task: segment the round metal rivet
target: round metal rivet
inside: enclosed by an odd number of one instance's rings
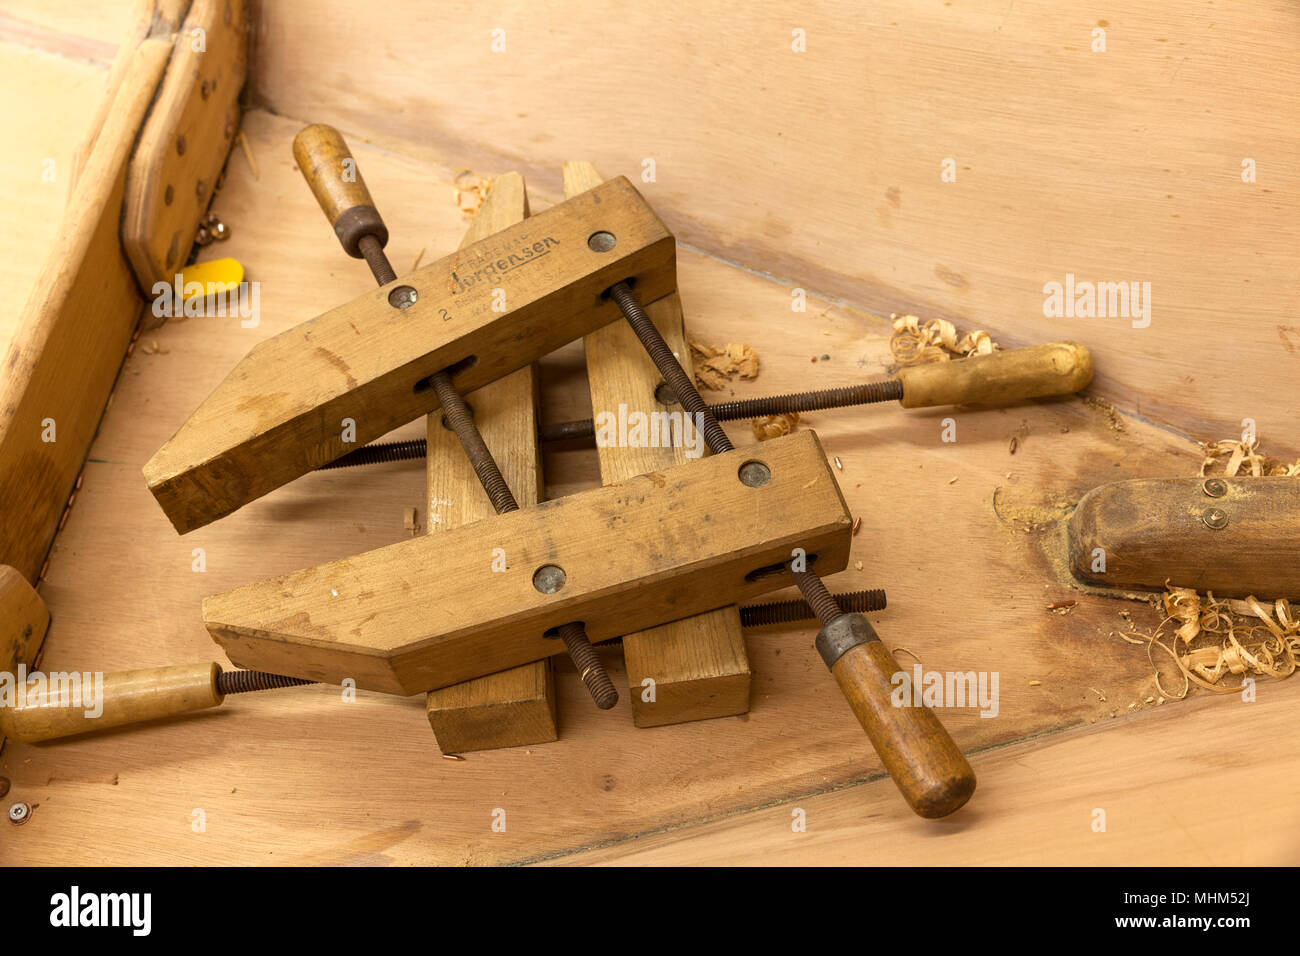
[[[542,566],[536,570],[533,576],[534,587],[541,593],[552,594],[557,592],[565,585],[566,575],[563,569],[556,565],[549,564]]]
[[[610,251],[615,247],[617,241],[614,235],[606,231],[599,231],[592,234],[588,240],[588,246],[593,251],[602,253]]]
[[[413,305],[418,299],[418,293],[414,288],[408,285],[402,285],[391,290],[388,296],[388,302],[392,307],[400,309],[406,309]]]
[[[771,475],[770,469],[763,462],[751,460],[742,464],[738,474],[741,482],[745,485],[751,487],[761,487],[770,481]]]
[[[17,824],[21,824],[26,822],[30,814],[30,808],[28,804],[22,802],[18,802],[10,806],[8,813],[8,817],[11,823]]]
[[[1218,507],[1207,509],[1202,515],[1202,520],[1207,527],[1217,530],[1225,527],[1228,523],[1228,516],[1224,510]]]
[[[658,403],[664,405],[677,405],[678,401],[674,392],[670,386],[665,382],[661,382],[656,387],[654,393],[655,398]]]
[[[1212,478],[1206,480],[1203,484],[1203,491],[1208,496],[1217,498],[1226,494],[1227,489],[1227,485],[1224,480],[1217,478]]]

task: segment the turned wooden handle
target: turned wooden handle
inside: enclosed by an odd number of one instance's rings
[[[221,668],[214,662],[209,662],[102,674],[102,687],[85,673],[79,674],[77,683],[70,682],[60,673],[57,680],[47,673],[40,678],[27,681],[25,690],[19,690],[0,707],[0,734],[25,742],[37,742],[180,714],[219,705],[223,699],[216,689],[216,680]]]
[[[995,352],[955,360],[902,368],[898,375],[903,387],[902,406],[908,408],[1007,402],[1039,397],[1065,395],[1080,391],[1091,382],[1094,371],[1093,359],[1088,349],[1082,345],[1067,341]]]
[[[374,236],[382,248],[388,240],[388,232],[375,206],[358,166],[341,134],[330,125],[316,124],[304,128],[296,136],[293,143],[293,155],[303,175],[345,250],[354,257],[362,258],[359,243],[364,236]]]
[[[923,818],[938,818],[952,813],[969,801],[977,782],[969,763],[931,709],[911,704],[912,694],[906,694],[907,706],[896,706],[893,699],[898,685],[892,681],[893,675],[902,670],[862,614],[846,614],[819,633],[817,646],[885,767],[912,809]]]

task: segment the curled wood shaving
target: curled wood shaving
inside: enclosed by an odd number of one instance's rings
[[[470,170],[463,169],[457,172],[453,180],[453,190],[454,202],[466,218],[473,218],[491,191],[492,179],[479,177]]]
[[[694,378],[698,388],[716,391],[720,390],[737,374],[741,379],[752,380],[759,374],[759,355],[750,345],[730,343],[720,348],[691,342],[690,348],[694,365]]]
[[[751,424],[754,435],[760,441],[783,436],[793,431],[799,421],[799,414],[791,412],[774,415],[752,420]]]
[[[1207,476],[1218,460],[1226,459],[1221,474],[1226,477],[1247,474],[1253,476],[1300,476],[1300,459],[1291,464],[1263,455],[1258,448],[1259,441],[1257,436],[1252,442],[1231,439],[1201,443],[1205,453],[1199,472],[1200,476]]]
[[[1203,596],[1188,588],[1167,587],[1163,600],[1166,616],[1150,634],[1131,629],[1117,634],[1129,643],[1144,643],[1155,672],[1156,684],[1164,698],[1184,699],[1193,684],[1215,692],[1225,693],[1239,690],[1242,683],[1228,684],[1219,683],[1227,675],[1284,679],[1294,674],[1300,661],[1300,622],[1286,599],[1267,604],[1252,596],[1243,600],[1216,599],[1211,592]],[[1171,693],[1163,687],[1152,653],[1156,647],[1172,657],[1185,681],[1180,693]],[[1169,645],[1161,638],[1166,627],[1171,624],[1177,625]]]
[[[954,356],[962,357],[972,354],[988,354],[998,348],[986,330],[971,331],[959,337],[955,325],[945,320],[937,319],[922,323],[916,315],[892,316],[894,332],[889,345],[893,356],[902,366],[947,361]]]

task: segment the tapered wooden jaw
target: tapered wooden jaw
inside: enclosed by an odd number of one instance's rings
[[[255,346],[143,469],[149,487],[177,530],[182,534],[231,513],[243,505],[439,406],[427,378],[448,367],[464,394],[527,365],[564,344],[620,318],[618,308],[601,296],[613,283],[631,278],[643,302],[652,301],[676,291],[675,239],[625,177],[597,187]],[[402,287],[416,290],[414,303]]]
[[[820,574],[834,573],[847,566],[852,520],[817,437],[809,431],[681,465],[268,580],[206,598],[202,611],[207,629],[235,663],[247,667],[338,683],[350,678],[361,688],[407,695],[430,690],[564,652],[563,643],[544,634],[567,622],[581,621],[595,642],[733,604],[792,582],[785,568],[800,547]]]

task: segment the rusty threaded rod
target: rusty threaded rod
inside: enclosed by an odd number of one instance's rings
[[[816,616],[808,602],[801,599],[795,599],[745,606],[739,608],[742,627],[755,627],[796,622],[809,619]],[[831,595],[837,604],[849,612],[869,613],[883,610],[887,605],[886,592],[882,589],[870,589]]]
[[[227,695],[318,683],[312,680],[292,677],[253,670],[234,670],[230,671],[220,670],[217,676],[216,687],[217,694]]]
[[[798,571],[791,568],[791,572],[798,587],[824,628],[844,613],[839,604],[826,588],[824,584],[814,572],[808,570]]]
[[[901,399],[902,387],[900,380],[893,379],[837,388],[711,404],[706,406],[718,421],[728,421],[794,412],[801,413],[809,411],[849,407]],[[427,442],[424,438],[398,441],[374,443],[355,450],[318,468],[323,470],[421,458],[427,456]],[[594,439],[595,431],[593,419],[545,424],[539,427],[539,440],[545,443],[572,440]]]
[[[695,418],[711,451],[718,453],[733,450],[733,445],[701,397],[688,376],[645,311],[636,295],[626,282],[619,282],[607,290],[607,294],[618,306],[669,387],[686,412]]]
[[[496,512],[500,514],[518,511],[519,507],[473,419],[472,413],[462,397],[456,389],[448,372],[444,370],[433,374],[429,380],[439,399],[446,423],[457,436]]]
[[[396,274],[378,239],[372,235],[367,235],[360,238],[358,245],[363,257],[369,266],[378,285],[382,286],[396,280]]]
[[[598,657],[581,624],[575,622],[562,625],[559,629],[559,636],[563,641],[578,671],[580,678],[598,707],[604,711],[617,705],[618,693]]]

